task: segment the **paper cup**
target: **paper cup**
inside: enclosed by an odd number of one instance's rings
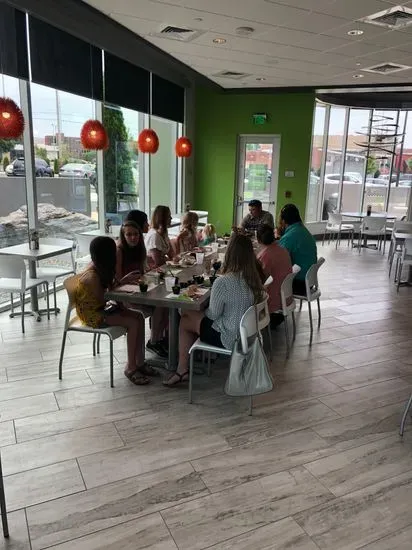
[[[166,291],[171,292],[172,292],[175,280],[175,278],[173,277],[165,277],[165,281]]]
[[[204,261],[204,258],[205,254],[203,253],[196,253],[196,262],[198,265],[202,265]]]
[[[212,244],[211,242],[211,249],[213,253],[217,253],[218,252],[219,244],[217,242],[213,242]]]

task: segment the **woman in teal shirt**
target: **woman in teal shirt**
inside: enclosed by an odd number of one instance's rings
[[[300,216],[298,208],[293,204],[287,204],[281,209],[280,216],[281,228],[283,234],[279,241],[279,245],[287,249],[290,255],[292,263],[300,266],[301,270],[296,276],[293,283],[293,293],[299,295],[306,295],[305,278],[307,272],[310,267],[317,262],[317,248],[315,239],[304,225]]]

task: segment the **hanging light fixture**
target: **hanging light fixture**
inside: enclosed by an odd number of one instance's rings
[[[159,140],[158,136],[154,130],[150,129],[145,129],[138,135],[138,148],[140,152],[145,153],[153,154],[157,152],[159,148]]]
[[[100,121],[96,120],[89,120],[84,123],[82,128],[80,136],[81,138],[81,142],[84,148],[90,150],[106,150],[109,146],[109,140],[107,132],[103,125]]]
[[[4,97],[0,98],[0,139],[13,139],[18,138],[22,135],[24,128],[24,117],[22,111],[12,99]]]
[[[186,137],[180,137],[176,142],[175,147],[175,151],[177,156],[180,157],[190,157],[192,152],[192,144],[190,140]]]

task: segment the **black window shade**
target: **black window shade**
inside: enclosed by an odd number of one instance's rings
[[[185,89],[180,86],[153,74],[152,79],[152,113],[153,115],[183,123],[184,118]]]
[[[29,75],[28,69],[27,50],[26,21],[26,15],[22,12],[4,3],[0,3],[0,72],[17,78],[28,79]]]
[[[29,30],[32,79],[36,83],[97,100],[103,100],[102,54],[101,50],[81,40],[34,17],[29,17]]]
[[[145,70],[106,52],[105,51],[104,64],[105,96],[105,102],[138,111],[144,113],[149,113],[149,93],[150,77],[149,72]]]

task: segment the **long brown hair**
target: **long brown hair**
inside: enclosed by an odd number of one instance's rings
[[[151,220],[151,224],[152,228],[156,230],[161,229],[167,234],[167,229],[169,225],[169,219],[171,216],[170,208],[167,206],[159,205],[154,209]]]
[[[114,280],[116,269],[116,243],[112,238],[104,236],[98,236],[91,241],[90,246],[90,253],[92,262],[101,282],[103,288],[109,288]]]
[[[123,273],[127,273],[128,265],[136,263],[140,266],[140,271],[143,272],[147,254],[142,231],[138,224],[132,221],[125,221],[120,230],[120,246],[122,250],[122,269]],[[130,227],[139,233],[139,243],[134,247],[130,247],[127,242],[124,232],[127,227]]]
[[[196,231],[199,219],[198,215],[196,212],[188,211],[184,216],[182,220],[182,228],[181,226],[182,231],[186,230],[190,233],[195,235]]]
[[[229,242],[225,258],[223,269],[223,274],[233,273],[241,275],[253,293],[254,297],[255,303],[259,303],[263,298],[263,288],[261,276],[258,269],[256,257],[255,257],[251,240],[247,236],[240,234],[234,234],[231,238]]]

